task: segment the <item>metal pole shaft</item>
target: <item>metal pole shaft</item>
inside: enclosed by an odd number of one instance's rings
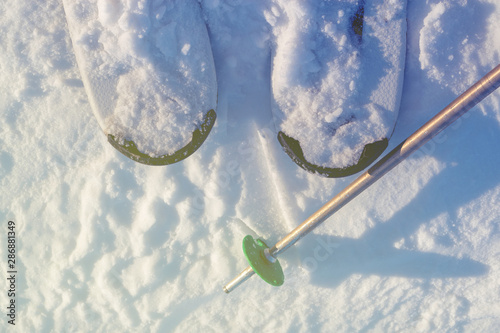
[[[500,86],[500,64],[476,83],[400,144],[367,171],[360,176],[301,224],[273,246],[270,250],[270,254],[275,257],[283,252],[306,235],[388,172],[415,151],[469,110]],[[224,288],[227,293],[250,277],[248,271],[252,267],[248,267]]]
[[[224,292],[229,293],[248,279],[255,274],[255,273],[252,268],[253,267],[248,266],[245,270],[240,273],[237,277],[223,287]]]

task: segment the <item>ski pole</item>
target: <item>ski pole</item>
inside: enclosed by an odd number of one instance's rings
[[[243,251],[250,265],[235,278],[222,288],[227,294],[248,279],[255,273],[271,285],[278,286],[282,285],[284,281],[284,275],[280,264],[276,257],[298,241],[357,196],[436,135],[472,108],[500,86],[500,64],[467,90],[400,144],[354,181],[287,235],[270,248],[260,239],[255,240],[249,235],[243,239]]]

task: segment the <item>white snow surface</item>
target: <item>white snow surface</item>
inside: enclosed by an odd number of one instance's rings
[[[204,115],[210,110],[216,108],[217,92],[216,77],[212,53],[206,27],[200,13],[200,6],[196,0],[115,1],[103,0],[63,0],[64,6],[76,57],[90,102],[101,127],[106,134],[112,134],[122,145],[124,140],[133,140],[140,151],[153,157],[174,153],[191,142],[193,131],[202,123]]]
[[[1,72],[0,85],[0,220],[2,225],[0,247],[2,286],[0,331],[41,332],[498,332],[500,324],[500,182],[498,144],[500,140],[500,91],[493,94],[278,258],[285,272],[285,284],[276,289],[255,276],[227,296],[221,287],[248,266],[241,250],[241,240],[248,234],[274,244],[356,178],[328,179],[307,173],[291,161],[277,142],[271,108],[271,59],[274,36],[269,18],[276,4],[268,0],[201,0],[202,13],[208,24],[218,82],[218,121],[204,145],[185,161],[166,167],[150,167],[130,161],[109,145],[95,118],[79,72],[61,1],[6,0],[0,3]],[[410,0],[407,7],[408,33],[404,87],[398,121],[388,149],[392,149],[470,85],[500,63],[500,3],[496,0]],[[9,220],[16,222],[16,327],[7,322],[7,224]],[[113,19],[115,12],[108,8],[104,19]]]

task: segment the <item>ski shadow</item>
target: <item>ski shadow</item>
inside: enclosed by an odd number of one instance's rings
[[[456,239],[462,238],[463,226],[459,225],[457,213],[464,206],[480,197],[500,184],[500,175],[494,165],[500,162],[500,158],[483,153],[496,150],[494,142],[498,142],[499,136],[498,126],[479,113],[475,113],[467,121],[472,124],[462,127],[460,133],[446,130],[452,141],[434,148],[432,156],[445,156],[439,161],[445,163],[446,167],[426,184],[412,200],[385,222],[374,220],[377,225],[356,239],[331,236],[318,236],[310,238],[304,247],[311,250],[304,251],[301,260],[303,267],[310,271],[311,283],[325,287],[335,288],[350,276],[354,274],[425,279],[423,280],[481,276],[489,273],[489,267],[483,263],[463,256],[458,257],[401,248],[404,241],[411,240],[422,225],[443,215],[447,215],[446,224],[446,233],[433,236],[432,242],[441,248],[456,247]],[[480,143],[484,146],[481,153],[476,149]],[[397,168],[409,166],[401,165]],[[481,166],[480,173],[477,166]],[[404,172],[413,172],[409,169]],[[470,162],[472,156],[474,161]]]

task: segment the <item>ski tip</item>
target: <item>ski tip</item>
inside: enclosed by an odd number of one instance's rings
[[[280,131],[278,134],[278,139],[284,150],[295,163],[307,171],[329,178],[339,178],[349,176],[359,172],[366,168],[377,159],[388,146],[388,139],[386,138],[366,145],[364,148],[360,158],[356,164],[343,168],[332,168],[315,165],[309,162],[305,159],[304,154],[299,141],[287,135]]]
[[[133,140],[124,140],[123,144],[118,142],[113,134],[108,134],[108,141],[111,145],[128,158],[140,163],[153,166],[163,166],[179,162],[185,159],[191,155],[203,144],[214,125],[216,118],[216,112],[212,109],[207,112],[202,123],[199,128],[195,129],[192,135],[192,140],[185,146],[172,154],[160,156],[161,157],[152,157],[140,151]]]

